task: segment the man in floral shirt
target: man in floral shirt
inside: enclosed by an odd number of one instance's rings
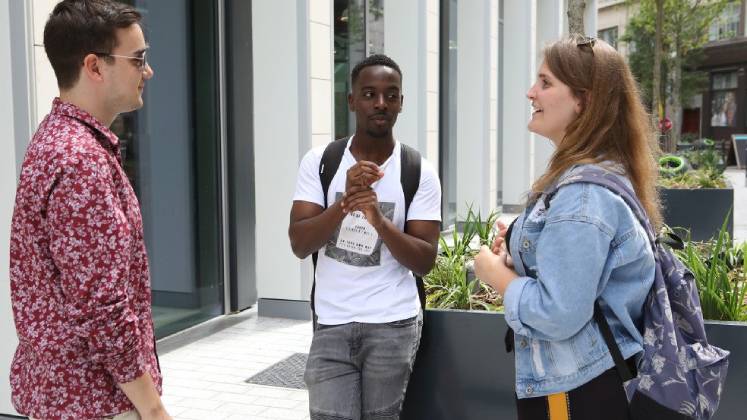
[[[65,0],[56,5],[44,29],[44,45],[58,82],[60,97],[54,99],[51,112],[41,123],[28,148],[20,178],[12,224],[10,251],[11,300],[19,342],[11,368],[12,401],[17,411],[36,419],[170,419],[160,400],[161,377],[156,354],[151,313],[150,283],[139,203],[121,165],[118,139],[108,128],[118,114],[141,108],[144,83],[154,75],[145,58],[147,48],[137,10],[109,0]]]

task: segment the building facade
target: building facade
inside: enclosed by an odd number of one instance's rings
[[[145,108],[119,116],[112,126],[122,141],[124,166],[140,200],[151,267],[154,317],[159,338],[219,316],[258,305],[260,315],[307,318],[312,275],[310,260],[299,261],[291,252],[286,231],[299,161],[310,148],[353,133],[354,121],[346,106],[350,69],[362,57],[379,51],[392,57],[403,69],[404,108],[395,129],[396,139],[415,147],[438,168],[442,181],[444,230],[459,222],[470,205],[484,214],[493,209],[516,212],[533,180],[543,171],[551,152],[550,142],[526,132],[531,109],[524,95],[534,80],[543,45],[562,36],[566,27],[565,0],[258,0],[246,1],[128,0],[143,12],[146,36],[151,47],[147,58],[156,72],[144,91]],[[0,378],[6,378],[16,342],[9,302],[8,253],[9,229],[18,174],[26,145],[57,94],[55,78],[42,47],[44,22],[57,0],[0,0],[0,137],[0,147]],[[596,34],[596,3],[587,0],[586,33]],[[7,383],[0,383],[0,413],[13,414]]]
[[[689,126],[693,133],[694,122],[699,115],[700,135],[709,138],[727,141],[727,145],[731,145],[731,135],[747,133],[747,76],[745,71],[747,67],[747,0],[741,0],[726,7],[719,19],[712,23],[709,32],[709,42],[704,49],[705,57],[699,69],[708,74],[707,86],[700,97],[700,107],[690,110],[693,122]],[[733,151],[728,157],[730,165],[736,163]]]
[[[600,0],[597,4],[598,13],[597,20],[597,28],[598,38],[602,39],[614,47],[621,53],[627,56],[629,48],[627,44],[619,39],[625,34],[629,19],[634,15],[638,5],[627,0]]]
[[[681,133],[699,138],[703,137],[724,141],[729,150],[732,135],[747,133],[747,78],[744,73],[747,66],[747,0],[739,0],[731,3],[723,10],[719,18],[714,20],[709,27],[708,41],[703,50],[704,54],[697,70],[706,72],[706,87],[683,105]],[[598,11],[598,37],[605,40],[616,47],[623,54],[627,55],[631,47],[618,40],[624,35],[628,22],[635,14],[638,8],[638,3],[624,0],[600,0],[597,5]],[[730,152],[727,157],[729,164],[734,164],[734,153]]]

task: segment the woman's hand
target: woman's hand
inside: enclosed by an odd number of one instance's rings
[[[477,278],[494,288],[499,294],[503,295],[510,282],[519,277],[513,269],[508,266],[508,254],[503,249],[498,253],[494,253],[486,246],[482,246],[480,251],[475,257],[475,273]]]
[[[495,226],[498,230],[498,233],[494,239],[491,249],[493,253],[498,254],[501,248],[506,248],[505,238],[508,228],[502,221],[498,220],[495,224]]]
[[[513,261],[507,249],[509,245],[506,241],[505,238],[508,230],[508,226],[500,220],[494,225],[498,228],[498,233],[495,238],[491,247],[491,250],[494,254],[499,255],[502,253],[506,253],[506,265],[511,268],[513,268]]]

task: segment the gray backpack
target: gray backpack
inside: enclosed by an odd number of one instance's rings
[[[583,166],[562,180],[546,196],[546,205],[561,186],[579,182],[591,183],[605,187],[624,199],[648,234],[656,261],[655,280],[644,305],[643,318],[644,355],[638,369],[637,376],[633,376],[623,358],[597,300],[594,316],[622,379],[630,402],[631,419],[708,419],[713,416],[718,406],[727,374],[729,352],[709,344],[706,337],[699,297],[693,274],[672,253],[665,245],[676,245],[677,240],[681,246],[682,241],[672,235],[666,238],[657,237],[636,195],[618,175],[593,166]]]

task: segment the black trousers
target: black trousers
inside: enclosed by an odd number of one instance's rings
[[[542,397],[520,399],[516,400],[518,420],[629,420],[628,402],[621,379],[616,369],[611,368],[589,382],[569,392]]]

